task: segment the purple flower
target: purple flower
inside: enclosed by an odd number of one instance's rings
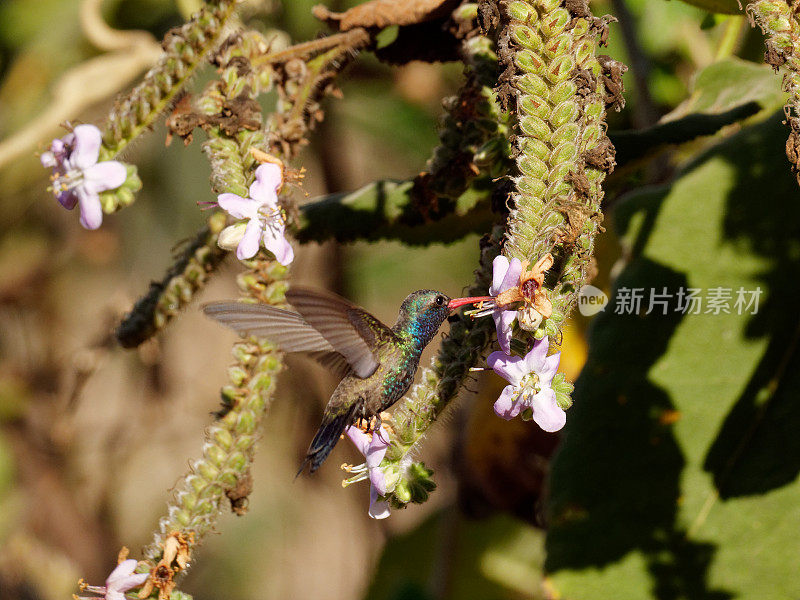
[[[81,591],[85,590],[95,594],[99,594],[106,600],[125,600],[125,593],[133,588],[140,586],[149,579],[149,573],[134,573],[138,563],[133,559],[127,559],[118,564],[105,581],[105,586],[96,586],[82,585]],[[75,596],[81,600],[90,600],[96,597],[79,597]]]
[[[285,226],[284,218],[278,203],[277,191],[281,188],[283,181],[282,169],[277,165],[270,162],[259,166],[255,173],[256,179],[249,189],[250,197],[244,198],[232,193],[223,193],[218,196],[218,205],[236,219],[247,219],[246,225],[238,223],[228,227],[220,233],[219,246],[229,249],[236,245],[236,255],[241,260],[252,258],[258,251],[260,244],[273,253],[280,264],[287,265],[292,262],[294,255],[292,247],[284,236]]]
[[[560,430],[566,422],[566,414],[557,404],[555,391],[551,387],[552,381],[558,369],[561,352],[548,356],[549,342],[547,337],[535,342],[531,351],[524,357],[508,356],[501,352],[494,352],[487,358],[487,365],[510,383],[502,392],[493,407],[497,415],[507,420],[518,416],[523,410],[530,409],[533,419],[544,431],[553,432]]]
[[[489,296],[496,297],[502,292],[518,286],[523,266],[519,259],[514,258],[510,261],[505,256],[499,255],[493,261],[493,271],[492,284],[489,290]],[[498,342],[504,354],[510,354],[510,344],[512,336],[512,325],[518,314],[517,310],[505,310],[501,308],[494,308],[492,314],[496,326]]]
[[[87,229],[96,229],[101,225],[103,216],[99,196],[100,192],[117,188],[127,180],[127,172],[125,166],[117,161],[108,161],[98,162],[101,139],[100,130],[93,125],[78,125],[72,131],[62,138],[53,140],[49,151],[42,153],[40,160],[43,166],[52,168],[52,189],[61,205],[70,210],[79,204],[81,213],[80,222]]]
[[[383,427],[369,435],[356,426],[351,426],[346,429],[346,434],[365,458],[365,463],[362,467],[348,468],[352,472],[359,474],[355,477],[346,481],[345,484],[353,483],[368,478],[370,482],[370,499],[369,516],[375,519],[383,519],[388,517],[390,513],[388,502],[379,500],[379,496],[383,496],[392,490],[398,477],[387,478],[386,474],[380,466],[389,444],[386,440],[388,434]]]

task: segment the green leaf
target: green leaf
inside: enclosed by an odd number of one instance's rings
[[[390,180],[376,181],[352,192],[330,195],[302,206],[296,237],[301,243],[334,239],[340,242],[387,239],[398,240],[410,245],[425,245],[435,242],[449,243],[459,240],[470,233],[482,233],[489,229],[494,218],[488,205],[492,187],[490,178],[484,177],[476,180],[454,203],[444,198],[439,199],[436,214],[424,218],[413,201],[413,180],[399,182]]]
[[[800,194],[782,151],[787,130],[778,116],[750,127],[705,152],[670,185],[634,193],[615,211],[616,225],[626,238],[630,259],[617,280],[615,296],[593,325],[588,362],[576,384],[563,445],[553,464],[546,565],[558,594],[574,600],[607,599],[611,589],[615,600],[682,598],[766,600],[797,596],[796,556],[800,553],[800,436],[800,409],[796,391],[800,381],[800,319],[796,303],[800,270]],[[764,291],[757,314],[725,314],[683,314],[672,310],[647,313],[648,293],[638,314],[620,314],[623,288],[675,292],[682,287],[700,288],[707,300],[711,287]]]
[[[787,95],[781,90],[781,78],[775,74],[771,67],[732,57],[714,63],[698,72],[692,83],[690,96],[661,121],[672,121],[692,113],[723,113],[755,101],[764,109],[772,111],[783,105]]]
[[[763,109],[755,102],[748,102],[723,113],[713,114],[693,113],[676,120],[669,120],[644,129],[609,132],[609,136],[615,146],[617,167],[619,168],[633,162],[647,161],[653,152],[665,146],[687,143],[700,137],[713,135],[719,132],[722,128],[755,115]]]
[[[427,519],[411,532],[394,537],[387,543],[379,563],[370,589],[364,597],[373,600],[425,600],[429,598],[451,598],[461,600],[489,600],[511,598],[522,600],[542,598],[537,592],[541,587],[542,545],[543,537],[542,532],[512,517],[499,516],[479,521],[466,520],[455,507],[449,507]]]

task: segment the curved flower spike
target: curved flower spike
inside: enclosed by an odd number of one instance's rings
[[[101,225],[103,217],[99,193],[117,188],[125,182],[127,175],[126,167],[118,161],[98,161],[102,137],[99,129],[93,125],[78,125],[66,136],[53,140],[49,149],[40,156],[41,165],[54,169],[51,176],[53,183],[51,188],[60,204],[70,210],[79,205],[81,214],[80,221],[83,227],[91,230],[96,229]]]
[[[365,458],[365,465],[361,468],[350,468],[350,472],[358,472],[362,474],[345,483],[351,483],[366,478],[370,479],[370,497],[369,516],[375,519],[384,519],[390,515],[389,503],[378,499],[390,492],[396,482],[396,477],[394,482],[388,481],[386,475],[380,466],[388,447],[388,433],[383,426],[378,431],[371,434],[366,433],[356,426],[349,426],[346,430],[346,434]]]
[[[118,564],[105,581],[105,586],[96,586],[82,585],[81,590],[85,590],[95,594],[98,594],[106,600],[126,600],[125,592],[142,585],[150,577],[149,573],[134,573],[138,563],[133,559],[127,559]],[[99,600],[99,597],[85,597],[73,596],[81,600]]]
[[[292,262],[294,256],[293,249],[285,237],[285,221],[278,203],[277,193],[283,185],[283,174],[279,165],[272,163],[259,165],[255,173],[256,179],[249,189],[249,198],[244,198],[232,193],[223,193],[218,196],[218,205],[236,219],[248,219],[246,224],[238,223],[228,227],[220,233],[218,244],[222,247],[229,250],[236,246],[236,255],[241,260],[252,258],[257,253],[261,243],[269,251],[273,253],[280,264],[287,265]]]
[[[495,403],[494,408],[497,415],[507,420],[518,416],[523,410],[530,409],[533,419],[544,431],[553,432],[560,430],[566,422],[566,413],[557,405],[555,392],[551,386],[553,379],[557,372],[560,361],[560,352],[548,356],[549,342],[546,337],[535,342],[530,352],[524,357],[508,356],[501,352],[493,352],[487,359],[487,365],[509,382]]]

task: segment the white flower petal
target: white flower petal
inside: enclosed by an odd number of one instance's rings
[[[105,161],[90,166],[83,170],[83,176],[84,180],[82,186],[91,192],[96,193],[117,188],[123,184],[127,178],[127,171],[124,165],[117,161]]]
[[[106,579],[106,586],[111,587],[116,582],[125,578],[134,572],[138,562],[134,559],[128,559],[119,563]]]
[[[281,168],[277,164],[271,163],[266,163],[259,166],[256,170],[255,174],[256,178],[249,188],[250,196],[262,206],[277,207],[277,191],[281,186],[283,181]]]
[[[345,431],[346,434],[350,439],[362,455],[366,456],[369,449],[370,441],[370,437],[358,427],[351,425]]]
[[[542,386],[546,386],[549,387],[558,370],[560,362],[561,353],[560,352],[550,355],[545,359],[543,367],[537,372]]]
[[[509,420],[519,415],[523,403],[517,400],[518,393],[514,386],[509,385],[505,387],[494,404],[494,410],[497,415],[504,419]]]
[[[54,153],[51,151],[44,151],[40,156],[40,161],[43,167],[56,167],[57,163]]]
[[[487,359],[487,365],[495,371],[499,375],[515,386],[520,384],[524,378],[529,372],[523,358],[516,356],[510,356],[501,351],[496,351],[491,353]]]
[[[563,428],[566,422],[566,413],[558,405],[556,401],[556,393],[549,387],[544,389],[534,396],[531,403],[531,407],[533,412],[533,419],[545,432],[556,432]]]
[[[388,502],[379,500],[379,494],[371,485],[370,490],[370,497],[369,516],[374,519],[384,519],[390,516],[390,508]]]
[[[518,314],[518,311],[502,310],[495,310],[492,314],[496,327],[497,340],[504,353],[510,354],[510,345],[513,334],[513,330],[512,325]]]
[[[389,445],[388,440],[388,432],[381,426],[380,431],[374,431],[365,455],[367,467],[371,470],[380,470],[379,467],[385,455]],[[385,493],[385,490],[380,493]]]
[[[236,219],[253,219],[258,218],[259,203],[252,199],[242,197],[232,193],[223,193],[218,196],[218,205]]]
[[[499,290],[501,292],[517,286],[519,284],[520,276],[522,272],[522,262],[517,258],[513,258],[510,262]]]
[[[78,199],[80,210],[80,222],[83,227],[90,230],[94,230],[100,227],[102,223],[103,217],[102,207],[98,195],[86,190],[80,186],[74,189]]]
[[[509,266],[509,259],[502,255],[498,255],[493,261],[492,266],[493,270],[492,279],[492,284],[489,289],[489,295],[496,296],[499,292]]]
[[[70,164],[74,167],[83,170],[97,163],[102,139],[100,130],[94,125],[85,124],[76,126],[73,131],[74,137],[74,144],[72,152],[69,158]]]
[[[525,361],[529,372],[535,372],[538,374],[544,368],[548,350],[549,350],[549,337],[544,337],[543,339],[535,341],[533,347],[525,356]]]
[[[274,225],[266,227],[263,234],[263,243],[265,248],[274,254],[277,261],[284,266],[289,264],[293,261],[294,255],[293,248],[283,234],[283,226],[278,227]]]
[[[258,251],[259,247],[259,240],[261,233],[261,224],[259,220],[254,218],[249,220],[245,229],[244,234],[237,248],[236,255],[241,260],[251,259]]]

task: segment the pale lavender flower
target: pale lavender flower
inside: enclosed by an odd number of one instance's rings
[[[348,468],[350,472],[357,473],[357,476],[344,483],[348,484],[368,478],[370,482],[370,497],[369,516],[375,519],[385,519],[391,514],[388,502],[379,500],[380,496],[387,494],[393,487],[398,477],[388,478],[380,466],[388,447],[388,434],[383,427],[369,435],[356,426],[348,426],[346,434],[365,458],[365,464],[359,468]]]
[[[555,391],[551,387],[552,381],[557,372],[560,360],[560,352],[548,356],[549,342],[547,337],[535,342],[531,351],[524,357],[510,356],[498,351],[488,355],[487,365],[510,383],[502,392],[493,407],[497,415],[507,420],[518,416],[523,410],[530,409],[533,419],[544,431],[553,432],[560,430],[566,422],[566,414],[557,404]]]
[[[220,233],[219,246],[230,250],[236,245],[236,255],[241,260],[252,258],[257,253],[261,242],[268,251],[273,253],[280,264],[287,265],[292,262],[294,256],[293,249],[285,237],[285,221],[278,203],[277,191],[281,188],[283,181],[282,169],[277,165],[270,162],[259,166],[255,173],[256,179],[249,189],[250,197],[244,198],[232,193],[223,193],[218,196],[218,205],[224,210],[237,219],[247,219],[246,225],[238,223],[228,227]]]
[[[101,225],[103,217],[99,193],[117,188],[125,182],[127,175],[126,167],[118,161],[108,161],[98,162],[101,139],[101,132],[96,126],[87,124],[77,126],[63,138],[53,140],[49,151],[42,153],[40,160],[43,166],[52,168],[52,189],[61,205],[70,210],[79,204],[81,213],[80,222],[86,229],[96,229]]]
[[[95,586],[83,585],[82,589],[101,596],[106,600],[126,600],[125,592],[142,585],[149,577],[149,573],[134,573],[138,563],[133,559],[127,559],[118,564],[105,581],[105,586]],[[99,597],[82,597],[74,596],[82,600],[99,600]]]
[[[510,262],[507,257],[500,255],[493,260],[493,270],[492,283],[489,289],[489,295],[496,298],[500,293],[512,288],[518,286],[523,266],[520,260],[514,257]],[[518,314],[517,310],[506,310],[502,308],[496,308],[491,312],[496,326],[498,343],[505,354],[510,354],[510,344],[512,336],[512,325]]]

